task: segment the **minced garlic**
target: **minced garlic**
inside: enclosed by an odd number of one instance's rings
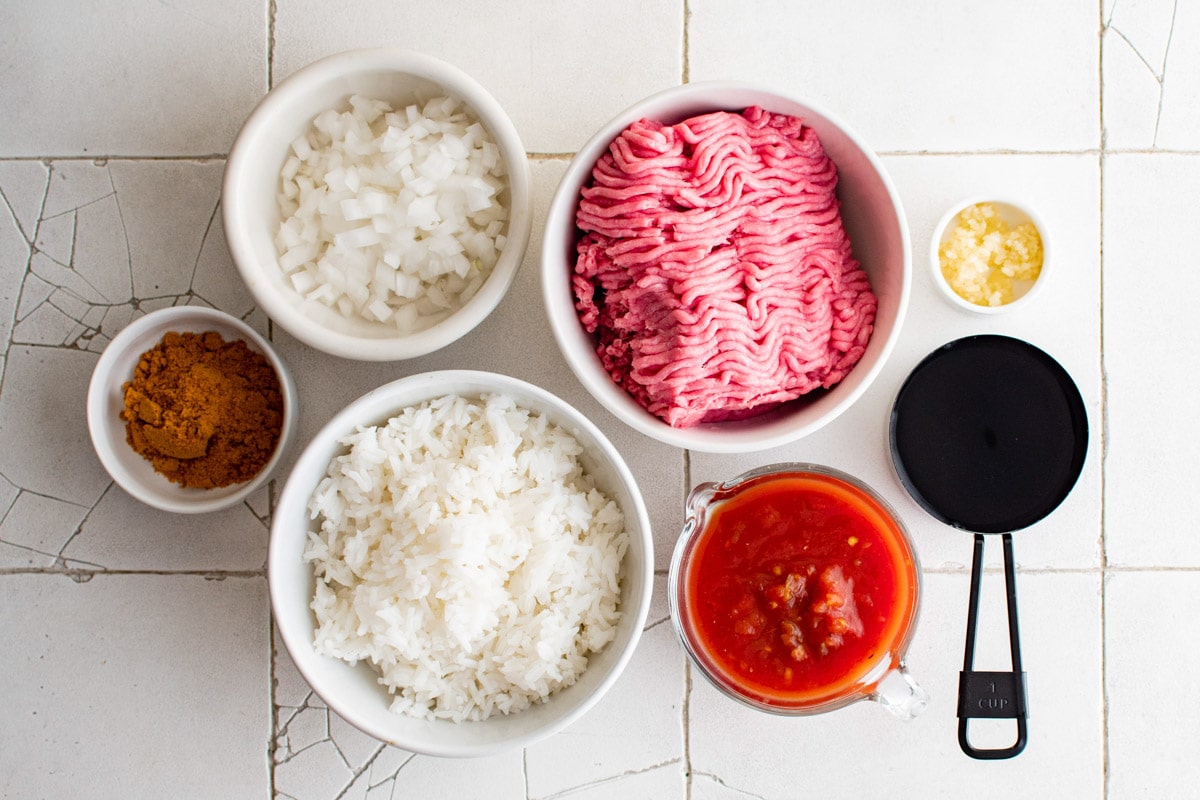
[[[1043,260],[1042,242],[1037,228],[1029,222],[1013,226],[1004,221],[994,204],[985,202],[966,207],[957,217],[955,226],[939,246],[939,261],[942,274],[955,293],[969,302],[983,306],[999,306],[1014,301],[1017,282],[1033,283],[1039,276]]]

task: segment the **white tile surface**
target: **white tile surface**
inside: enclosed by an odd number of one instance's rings
[[[1012,761],[976,762],[958,752],[955,714],[958,672],[961,667],[967,593],[966,575],[926,575],[919,628],[909,652],[909,670],[931,695],[930,708],[910,723],[902,722],[874,703],[862,702],[831,714],[812,717],[768,717],[733,703],[697,677],[690,698],[690,750],[695,796],[717,798],[731,796],[786,797],[799,782],[806,790],[831,799],[883,795],[913,798],[999,798],[1040,795],[1053,776],[1059,797],[1080,798],[1101,796],[1103,762],[1100,665],[1099,580],[1094,574],[1029,574],[1018,576],[1018,596],[1025,627],[1021,641],[1028,686],[1029,744],[1025,752]],[[1008,667],[1004,628],[1002,584],[997,574],[985,579],[975,669],[999,671]],[[1015,740],[1015,725],[997,730],[970,728],[976,746],[1003,747]],[[1048,619],[1091,620],[1088,624],[1046,625]],[[762,755],[764,751],[787,758],[786,769]]]
[[[112,486],[79,524],[73,537],[59,553],[68,564],[86,564],[111,570],[255,572],[264,568],[267,551],[267,520],[259,518],[246,503],[211,514],[200,527],[193,519],[152,509],[137,502],[117,487]]]
[[[1108,700],[1110,797],[1181,797],[1191,793],[1200,778],[1200,764],[1194,757],[1194,743],[1200,739],[1200,721],[1186,701],[1188,676],[1200,656],[1196,637],[1187,633],[1180,621],[1195,619],[1200,610],[1200,577],[1194,572],[1145,571],[1113,574],[1106,580],[1106,691]],[[1170,612],[1164,613],[1163,598],[1171,598]],[[1138,647],[1127,645],[1136,640]]]
[[[1180,365],[1196,364],[1200,336],[1194,326],[1179,323],[1192,315],[1188,297],[1200,290],[1200,277],[1192,266],[1187,231],[1193,228],[1187,208],[1200,200],[1200,160],[1172,155],[1113,155],[1107,159],[1105,182],[1105,325],[1104,347],[1110,444],[1108,448],[1105,517],[1107,549],[1110,565],[1200,566],[1200,543],[1195,536],[1196,493],[1193,478],[1200,466],[1200,429],[1191,399],[1200,391],[1198,372]]]
[[[940,797],[1187,798],[1199,777],[1191,755],[1200,736],[1179,693],[1200,642],[1189,621],[1200,611],[1200,553],[1192,476],[1200,470],[1194,313],[1193,212],[1200,195],[1200,5],[1172,0],[904,4],[671,0],[577,4],[516,0],[484,18],[470,0],[335,5],[295,0],[196,3],[21,1],[0,6],[0,508],[0,796],[358,800],[411,797],[563,798]],[[246,318],[275,340],[299,382],[301,444],[349,400],[387,381],[432,368],[489,368],[533,381],[579,405],[614,440],[642,486],[655,530],[655,605],[637,653],[613,691],[583,719],[550,740],[487,760],[445,761],[386,747],[348,725],[313,695],[276,639],[269,621],[264,563],[273,487],[228,512],[184,519],[146,509],[114,486],[91,451],[82,404],[91,370],[110,337],[142,313],[179,302],[212,305]],[[843,116],[884,158],[908,215],[914,262],[911,303],[901,342],[874,387],[840,419],[802,442],[765,453],[715,457],[654,444],[605,413],[572,376],[553,343],[541,305],[538,271],[544,211],[569,158],[611,114],[663,87],[708,79],[752,80],[806,96]],[[513,291],[478,330],[444,351],[410,362],[371,365],[327,357],[277,332],[254,306],[226,250],[218,206],[224,157],[243,118],[266,89],[321,54],[381,44],[419,48],[475,75],[510,112],[533,159],[535,231]],[[924,602],[908,665],[934,698],[925,715],[906,725],[869,702],[817,718],[785,719],[752,713],[721,697],[687,667],[665,611],[665,576],[688,485],[778,460],[820,461],[860,475],[894,503],[913,535],[924,569]],[[955,698],[965,619],[970,537],[936,523],[909,499],[893,476],[885,446],[888,409],[907,371],[938,344],[978,332],[1006,333],[1034,342],[1065,364],[1085,398],[1091,433],[1085,469],[1071,495],[1048,519],[1015,536],[1022,641],[1030,696],[1030,746],[1011,763],[972,762],[955,744]],[[1028,309],[988,319],[964,314],[935,295],[925,259],[934,223],[950,203],[979,192],[1017,195],[1035,205],[1049,223],[1055,255],[1045,293]],[[1004,667],[998,543],[990,540],[979,667]],[[987,744],[1010,733],[978,727]]]
[[[142,0],[81,5],[66,0],[15,0],[0,7],[0,30],[5,30],[5,45],[0,51],[0,108],[0,153],[3,157],[204,155],[227,152],[240,123],[266,89],[267,13],[263,6],[231,0],[220,0],[194,8]]]
[[[840,4],[776,0],[756,4],[753,14],[739,0],[695,0],[689,3],[689,77],[692,81],[731,79],[764,82],[836,111],[875,148],[882,151],[1075,150],[1099,146],[1097,3],[1085,0],[1047,4],[1032,0],[986,5],[975,3],[909,5],[877,1],[859,5],[852,19]]]
[[[345,14],[330,14],[327,5],[316,0],[296,0],[277,4],[273,74],[276,82],[320,56],[355,47],[396,46],[420,50],[445,60],[473,75],[506,109],[528,150],[535,153],[566,153],[578,150],[601,124],[642,97],[681,82],[684,8],[681,3],[620,0],[564,6],[549,0],[534,0],[494,7],[494,12],[481,19],[481,8],[472,3],[360,2]]]
[[[1115,3],[1106,12],[1103,36],[1104,119],[1107,147],[1114,149],[1148,149],[1195,150],[1200,143],[1200,135],[1197,131],[1200,115],[1194,100],[1200,88],[1200,12],[1194,4],[1169,0],[1137,0]]]
[[[271,777],[261,748],[269,740],[271,719],[267,586],[262,576],[208,580],[198,576],[100,575],[77,582],[64,575],[0,574],[0,635],[6,643],[0,654],[0,702],[6,721],[0,728],[0,794],[11,798],[93,797],[160,798],[167,794],[180,797],[266,797]]]
[[[672,792],[679,791],[684,770],[684,732],[680,714],[685,702],[685,661],[669,619],[665,596],[665,578],[655,581],[655,595],[642,640],[629,667],[611,691],[590,713],[557,736],[526,749],[526,767],[529,795],[537,798],[582,793],[599,797],[639,790],[627,788],[634,776],[655,776],[652,786],[674,774],[676,782]],[[636,716],[631,717],[630,710],[637,709]]]

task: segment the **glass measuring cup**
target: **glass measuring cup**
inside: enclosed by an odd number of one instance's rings
[[[919,569],[912,542],[897,515],[871,488],[850,475],[822,465],[784,463],[752,470],[725,482],[698,484],[687,499],[685,521],[670,564],[668,598],[674,628],[693,665],[721,692],[746,705],[776,714],[799,715],[826,712],[863,699],[875,700],[901,719],[912,719],[927,706],[928,695],[905,670],[904,654],[915,627],[920,589]]]

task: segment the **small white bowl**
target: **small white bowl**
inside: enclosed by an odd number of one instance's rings
[[[553,734],[582,716],[615,682],[632,655],[647,619],[653,580],[653,550],[651,529],[644,502],[634,479],[617,450],[586,416],[553,394],[515,378],[479,371],[455,370],[419,374],[388,383],[360,397],[336,415],[315,435],[297,460],[282,491],[273,516],[268,559],[268,579],[273,612],[282,641],[302,675],[329,707],[368,735],[408,751],[444,757],[478,757],[524,746]],[[481,721],[423,720],[390,710],[390,697],[366,661],[354,665],[317,653],[314,648],[315,618],[310,607],[315,591],[314,567],[302,558],[310,530],[320,529],[308,512],[308,503],[333,458],[346,450],[339,441],[361,425],[383,424],[406,406],[452,394],[475,398],[484,393],[500,393],[513,399],[519,406],[542,414],[571,433],[583,447],[582,462],[602,490],[612,497],[624,512],[630,542],[622,565],[620,595],[621,617],[615,637],[600,653],[590,655],[588,666],[574,685],[561,689],[546,701],[510,715],[495,715]]]
[[[136,499],[152,507],[175,513],[205,513],[229,507],[242,501],[268,481],[280,463],[293,437],[297,422],[296,389],[289,371],[269,343],[248,324],[224,312],[201,306],[176,306],[155,311],[135,320],[119,332],[104,350],[93,371],[87,398],[87,418],[92,443],[102,464],[119,486]],[[124,407],[124,384],[133,379],[135,369],[143,354],[156,346],[168,332],[203,332],[218,331],[226,341],[243,339],[251,349],[264,355],[277,374],[283,399],[283,418],[279,441],[272,456],[259,473],[249,481],[224,487],[205,489],[182,487],[156,472],[151,463],[133,449],[126,440],[126,424],[119,416]]]
[[[981,314],[999,314],[1028,304],[1044,284],[1050,264],[1051,248],[1046,226],[1033,209],[1010,198],[981,195],[964,200],[954,205],[942,216],[934,230],[930,245],[930,265],[934,282],[941,294],[952,304],[966,311]],[[1014,298],[1011,302],[996,306],[987,306],[974,303],[958,294],[950,285],[943,274],[940,263],[939,249],[944,240],[948,238],[959,215],[964,210],[979,203],[990,203],[995,207],[1001,219],[1010,226],[1031,223],[1035,226],[1041,239],[1043,262],[1038,278],[1031,282],[1018,282],[1014,287]]]
[[[531,182],[527,157],[515,127],[495,99],[471,77],[454,66],[424,54],[393,48],[352,50],[329,56],[300,69],[271,90],[247,118],[234,143],[226,165],[221,198],[224,228],[231,255],[252,295],[268,316],[299,340],[319,350],[346,358],[371,361],[408,359],[433,352],[464,336],[488,316],[507,292],[523,259],[531,229]],[[507,168],[509,215],[506,244],[487,282],[460,310],[434,326],[405,336],[392,325],[356,317],[347,317],[317,301],[307,301],[291,286],[280,266],[274,240],[281,220],[277,197],[281,187],[281,170],[293,141],[308,131],[314,118],[324,110],[340,107],[355,93],[400,107],[441,94],[457,97],[470,107],[497,144]]]
[[[616,115],[582,147],[570,164],[552,200],[547,217],[542,258],[543,299],[556,341],[574,374],[602,405],[631,427],[655,439],[681,448],[716,453],[754,452],[792,442],[818,430],[849,408],[873,382],[893,349],[905,316],[911,281],[910,239],[901,201],[880,161],[858,135],[831,113],[810,102],[749,84],[715,82],[682,85],[651,96]],[[650,413],[610,377],[596,353],[594,343],[577,316],[572,286],[578,232],[575,219],[582,187],[589,181],[593,166],[620,132],[643,117],[671,125],[698,114],[721,110],[738,112],[756,105],[773,112],[799,116],[814,129],[839,172],[838,195],[843,221],[855,255],[868,275],[878,301],[874,332],[865,353],[847,377],[831,389],[796,399],[770,411],[748,419],[676,428]]]

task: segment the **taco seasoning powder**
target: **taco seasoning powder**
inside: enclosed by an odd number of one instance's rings
[[[126,422],[127,443],[168,479],[185,487],[211,489],[251,480],[265,465],[275,450],[282,429],[283,402],[278,375],[263,355],[250,349],[243,340],[225,341],[218,332],[168,332],[157,345],[142,355],[132,380],[124,384],[124,409],[119,416]]]

